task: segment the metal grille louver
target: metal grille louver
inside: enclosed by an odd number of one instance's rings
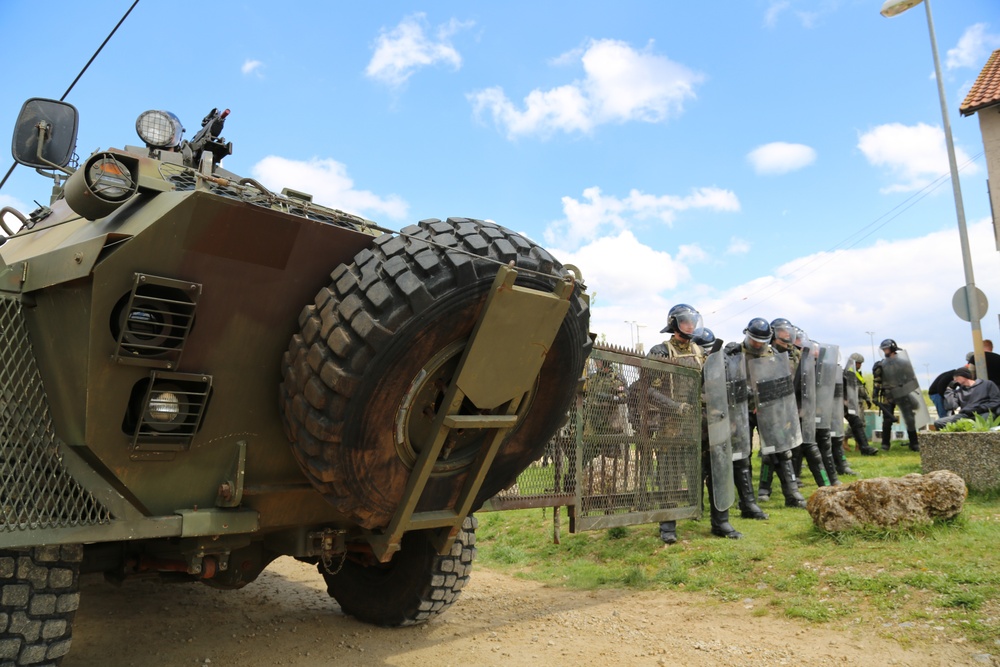
[[[15,298],[0,296],[0,420],[0,531],[30,530],[84,526],[110,523],[110,512],[73,478],[68,473],[63,465],[59,451],[60,444],[54,433],[48,402],[33,354],[19,301]]]
[[[173,373],[161,373],[154,370],[138,405],[138,418],[135,428],[132,446],[133,451],[160,452],[170,452],[186,450],[200,426],[211,390],[211,376]],[[149,407],[154,398],[164,394],[172,395],[171,403],[176,400],[177,417],[172,421],[162,421],[155,419]],[[167,406],[167,402],[160,400],[160,405]]]
[[[118,312],[116,347],[113,357],[117,363],[172,369],[177,368],[193,323],[195,311],[201,291],[200,284],[169,279],[143,274],[136,274],[132,290],[123,309]]]

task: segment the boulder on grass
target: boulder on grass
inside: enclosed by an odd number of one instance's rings
[[[954,517],[961,512],[967,493],[967,488],[962,478],[951,471],[940,470],[924,475],[913,473],[900,478],[880,478],[859,480],[847,485],[821,487],[812,494],[807,503],[807,509],[817,527],[828,532],[838,532],[865,527],[902,528],[931,523],[934,519]]]

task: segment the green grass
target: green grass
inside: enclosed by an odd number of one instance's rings
[[[741,520],[734,510],[731,521],[745,539],[728,541],[710,535],[708,519],[677,522],[680,543],[667,547],[659,540],[657,526],[649,524],[570,535],[564,509],[560,544],[554,544],[552,509],[481,513],[477,541],[479,563],[521,577],[575,589],[613,588],[637,590],[671,590],[691,593],[691,601],[752,602],[754,615],[778,615],[847,630],[862,625],[904,642],[966,641],[981,645],[988,653],[1000,645],[1000,493],[970,495],[961,515],[955,519],[900,531],[872,530],[846,534],[827,534],[815,528],[805,510],[783,508],[781,493],[761,506],[771,515],[768,521]],[[875,457],[848,456],[858,478],[895,477],[920,471],[919,455],[894,442],[892,450]],[[804,496],[816,489],[807,475]]]

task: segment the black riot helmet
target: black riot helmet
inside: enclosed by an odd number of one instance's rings
[[[766,345],[770,343],[772,336],[772,332],[770,324],[763,318],[753,318],[744,330],[745,338],[745,342],[749,348],[756,350],[762,350]]]
[[[879,346],[881,350],[885,353],[886,349],[889,353],[895,353],[900,349],[897,344],[895,340],[886,338],[882,341]]]
[[[794,343],[797,348],[802,349],[809,341],[808,335],[803,329],[796,327],[795,330],[795,336]]]
[[[716,337],[711,329],[704,327],[696,329],[692,336],[692,342],[698,345],[704,350],[706,354],[710,353],[712,348],[716,341]]]
[[[660,333],[670,333],[679,335],[682,339],[691,340],[695,331],[703,326],[703,322],[701,314],[691,306],[686,304],[677,304],[671,308],[668,314],[668,324]]]
[[[793,326],[790,321],[784,318],[775,318],[770,324],[773,338],[772,341],[780,350],[785,351],[789,350],[795,341],[796,335],[796,327]]]

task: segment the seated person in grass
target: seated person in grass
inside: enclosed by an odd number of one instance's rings
[[[993,382],[980,379],[972,380],[972,373],[965,367],[954,370],[953,378],[959,386],[955,394],[958,408],[956,414],[940,418],[934,422],[935,429],[940,429],[945,425],[963,419],[971,419],[976,414],[1000,414],[1000,390]]]

